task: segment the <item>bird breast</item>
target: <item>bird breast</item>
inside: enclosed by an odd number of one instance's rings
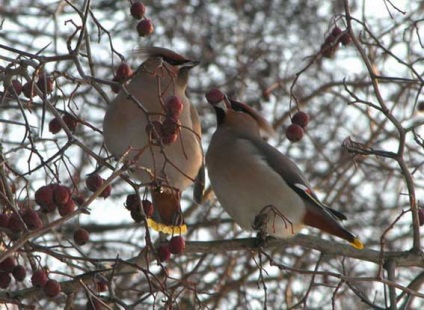
[[[108,108],[105,116],[103,129],[105,145],[110,152],[117,158],[121,158],[130,148],[135,149],[126,155],[125,160],[129,161],[136,157],[137,161],[133,166],[132,175],[143,182],[148,183],[158,177],[165,180],[164,184],[182,190],[188,186],[196,176],[199,168],[202,164],[201,147],[198,135],[193,132],[193,126],[190,114],[190,103],[183,91],[173,86],[172,77],[153,74],[142,70],[137,73],[126,87],[127,91],[135,98],[130,97],[122,90]],[[150,144],[146,129],[148,123],[146,110],[151,121],[160,119],[164,112],[160,98],[164,101],[169,94],[179,96],[183,101],[184,105],[180,120],[182,125],[180,134],[176,142],[164,146],[163,151],[161,146]],[[136,104],[135,97],[145,111]],[[160,83],[158,88],[158,77],[160,77]]]
[[[242,229],[251,230],[257,216],[263,214],[267,226],[263,228],[268,234],[282,238],[289,237],[296,233],[300,230],[303,217],[305,213],[305,207],[301,198],[293,192],[281,176],[269,166],[260,152],[248,139],[237,139],[228,134],[220,135],[219,130],[212,139],[209,150],[206,155],[206,162],[211,183],[218,199],[223,207]]]

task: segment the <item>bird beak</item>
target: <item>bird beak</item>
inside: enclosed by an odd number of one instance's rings
[[[196,60],[188,60],[179,66],[181,67],[179,68],[186,68],[190,69],[200,64],[200,61]]]

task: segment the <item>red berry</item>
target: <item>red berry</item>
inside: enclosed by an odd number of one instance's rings
[[[52,298],[57,296],[61,291],[61,287],[60,283],[55,280],[49,279],[45,284],[43,288],[44,292],[48,297]]]
[[[295,142],[300,141],[302,138],[304,134],[304,131],[302,127],[296,124],[292,124],[288,126],[286,130],[286,136],[290,141]]]
[[[12,92],[12,89],[13,87],[17,95],[20,95],[22,93],[22,89],[23,87],[20,81],[15,79],[11,81],[11,84],[9,88],[9,92]]]
[[[127,210],[132,211],[137,211],[139,208],[140,204],[139,195],[137,194],[129,194],[126,199],[126,203],[125,205]]]
[[[132,3],[130,10],[131,15],[136,19],[140,19],[143,18],[146,12],[146,7],[140,2],[136,2]]]
[[[154,28],[153,24],[150,19],[142,19],[137,25],[137,29],[139,36],[144,37],[149,35],[154,32]]]
[[[67,203],[63,205],[59,205],[58,208],[59,213],[62,217],[67,215],[75,211],[75,204],[74,200],[70,198],[71,199],[68,199]]]
[[[99,197],[101,197],[105,199],[109,197],[111,193],[112,189],[111,185],[109,183],[99,195]]]
[[[18,265],[14,267],[12,271],[12,274],[16,281],[20,282],[24,280],[26,276],[26,271],[23,265]]]
[[[25,97],[29,98],[30,100],[33,96],[34,98],[36,95],[35,89],[33,84],[31,80],[30,82],[26,82],[22,87],[22,91]]]
[[[169,249],[172,254],[180,254],[184,251],[185,247],[185,241],[183,237],[181,236],[175,236],[173,237],[172,237],[169,243]]]
[[[178,133],[180,129],[181,123],[178,119],[171,117],[166,117],[164,121],[163,122],[163,128],[164,136],[166,136]]]
[[[45,94],[49,94],[53,91],[54,87],[53,81],[51,77],[47,76],[44,74],[42,74],[37,82],[37,85],[41,92]]]
[[[183,108],[183,102],[179,97],[172,95],[173,96],[168,96],[165,101],[164,108],[167,115],[176,119],[178,119],[182,112]]]
[[[293,124],[296,124],[304,128],[306,127],[309,121],[309,116],[307,113],[300,111],[298,111],[293,115],[292,120],[291,120]]]
[[[62,126],[57,118],[53,118],[49,123],[49,131],[53,134],[55,134],[61,131],[62,127]]]
[[[104,180],[103,179],[100,175],[96,174],[91,174],[87,179],[86,181],[86,185],[88,189],[92,192],[94,192],[98,190],[103,184]]]
[[[68,188],[68,187],[62,185],[58,185],[54,188],[53,192],[53,196],[54,202],[58,205],[63,205],[67,203],[70,198],[70,191]]]
[[[224,99],[225,96],[223,92],[222,92],[217,88],[212,88],[207,92],[205,96],[207,100],[210,104],[214,105],[220,102]]]
[[[118,81],[124,81],[129,78],[132,74],[133,73],[131,67],[126,63],[124,62],[120,64],[116,70],[115,77],[116,77]]]
[[[9,215],[4,213],[3,213],[1,214],[0,215],[0,227],[2,227],[7,228],[8,226],[9,219]]]
[[[422,226],[424,225],[424,209],[419,209],[418,212],[419,221],[419,225]]]
[[[67,126],[71,132],[74,132],[76,128],[78,121],[74,116],[68,113],[65,113],[62,117],[62,119]]]
[[[40,269],[37,269],[33,274],[31,278],[31,283],[32,281],[33,286],[42,287],[45,285],[48,280],[48,278],[47,274],[44,270]]]
[[[153,216],[154,211],[154,207],[151,201],[146,199],[144,200],[142,200],[142,204],[144,213],[147,218],[149,218]]]
[[[10,274],[16,265],[16,261],[13,257],[9,256],[10,257],[6,257],[1,263],[0,261],[0,271],[6,272]]]
[[[29,230],[36,230],[42,227],[43,227],[43,223],[38,213],[38,212],[35,211],[31,209],[27,209],[22,215],[22,217],[26,225]]]
[[[8,227],[11,231],[15,232],[19,232],[24,230],[24,225],[17,214],[15,213],[13,213],[10,217],[8,223]]]
[[[74,242],[78,245],[83,245],[87,243],[89,239],[89,233],[87,230],[80,228],[81,229],[77,229],[74,233]]]
[[[335,26],[332,31],[331,34],[333,37],[337,37],[338,36],[343,32],[339,27]]]
[[[345,46],[350,44],[352,41],[352,39],[349,32],[345,31],[347,32],[344,32],[342,36],[340,37],[339,42],[343,45]]]
[[[0,288],[5,289],[8,287],[11,281],[11,277],[9,273],[5,272],[0,272]]]
[[[47,185],[39,188],[35,193],[35,200],[37,204],[41,206],[48,205],[52,203],[53,203],[53,186],[49,185]]]
[[[157,248],[157,253],[158,259],[161,263],[162,262],[169,260],[171,256],[171,253],[168,245],[162,245]]]

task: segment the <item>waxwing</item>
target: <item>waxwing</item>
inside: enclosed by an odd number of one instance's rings
[[[362,249],[363,245],[361,241],[341,226],[340,221],[347,219],[341,212],[331,209],[319,201],[305,177],[296,164],[265,141],[260,132],[272,133],[272,128],[260,114],[247,105],[222,96],[222,101],[208,100],[213,106],[216,113],[217,123],[217,128],[212,137],[205,159],[211,184],[219,202],[236,223],[246,230],[258,230],[263,233],[280,238],[286,238],[294,236],[304,225],[313,227],[346,240],[355,248]]]
[[[129,163],[131,175],[150,187],[155,213],[148,221],[149,226],[159,231],[170,234],[186,232],[186,228],[181,212],[180,204],[181,192],[196,180],[195,199],[200,200],[203,182],[203,155],[201,145],[201,129],[198,114],[186,96],[186,91],[190,69],[200,62],[188,59],[168,49],[156,47],[141,48],[138,53],[146,58],[131,77],[128,83],[119,93],[107,109],[103,125],[103,130],[105,146],[114,157]]]

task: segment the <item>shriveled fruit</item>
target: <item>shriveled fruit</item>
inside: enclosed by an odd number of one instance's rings
[[[73,115],[69,113],[65,113],[62,117],[62,119],[67,126],[71,132],[75,132],[77,124],[78,124],[78,120]]]
[[[87,243],[89,239],[89,233],[87,230],[80,228],[74,232],[74,242],[78,245],[83,245]]]
[[[137,1],[137,2],[132,3],[130,10],[130,14],[136,19],[140,19],[144,17],[146,12],[146,9],[145,5],[140,2]]]
[[[45,285],[48,280],[48,277],[46,272],[42,269],[39,269],[35,271],[31,277],[31,281],[33,285],[33,286],[42,287]]]
[[[169,244],[169,249],[172,254],[180,254],[184,251],[185,247],[185,241],[183,237],[181,236],[175,236],[171,238]]]
[[[86,180],[86,185],[89,191],[94,192],[98,190],[103,184],[104,180],[103,179],[100,175],[96,174],[91,174]]]
[[[59,204],[58,209],[60,216],[65,216],[75,211],[75,207],[76,207],[73,199],[69,198],[71,199],[68,199],[67,203],[63,205],[60,205]]]
[[[53,201],[53,187],[49,185],[47,185],[39,188],[35,193],[35,200],[37,204],[41,206],[51,204]]]
[[[126,203],[125,205],[127,210],[131,211],[135,210],[135,211],[139,209],[140,204],[139,195],[137,194],[129,194],[126,199]]]
[[[21,265],[18,265],[14,267],[12,271],[12,274],[16,281],[20,282],[24,280],[26,276],[26,271],[25,267]]]
[[[169,246],[167,245],[161,245],[156,249],[157,251],[157,255],[160,262],[163,262],[169,260],[171,256],[171,251],[170,253]]]
[[[27,97],[29,99],[36,96],[36,93],[33,82],[31,80],[30,82],[26,82],[22,87],[22,91],[25,97]]]
[[[49,130],[52,134],[56,134],[62,130],[62,126],[57,118],[53,118],[49,123]]]
[[[10,285],[11,281],[11,277],[9,273],[5,272],[0,272],[0,288],[5,289]]]
[[[306,127],[309,121],[309,116],[307,113],[300,111],[299,111],[295,113],[292,118],[292,123],[295,124],[296,124],[304,128]]]
[[[60,283],[55,280],[49,279],[45,284],[43,287],[44,292],[48,297],[52,298],[58,296],[61,291],[61,287]]]
[[[22,214],[22,217],[26,225],[29,230],[36,230],[41,228],[42,226],[43,228],[43,223],[39,215],[35,210],[29,209]]]
[[[8,223],[8,227],[11,231],[15,232],[19,232],[24,230],[24,225],[22,221],[20,220],[19,216],[15,213],[13,213],[10,217]]]
[[[149,19],[142,19],[137,25],[137,29],[139,36],[144,37],[149,35],[154,32],[154,27],[152,21]]]
[[[286,130],[286,136],[290,141],[295,142],[300,141],[302,138],[304,134],[304,131],[302,127],[296,124],[292,124],[288,126]]]
[[[45,94],[49,94],[53,92],[54,86],[53,80],[51,77],[44,74],[42,74],[39,78],[37,82],[37,85],[41,92]]]
[[[60,185],[58,185],[54,188],[53,193],[53,198],[54,202],[58,205],[63,205],[67,203],[70,198],[70,191],[66,186]]]
[[[99,197],[101,197],[105,199],[109,197],[111,193],[112,189],[112,187],[109,183],[99,195]]]
[[[121,82],[129,78],[132,74],[133,73],[131,67],[125,62],[123,62],[117,67],[115,75],[115,76],[119,82],[120,80]]]
[[[10,89],[9,87],[9,92],[11,92],[13,88],[17,95],[20,95],[22,92],[22,88],[23,88],[22,84],[19,80],[13,79],[11,82]]]
[[[12,271],[16,265],[16,259],[10,256],[8,257],[7,257],[1,262],[0,263],[0,271],[11,273]]]

